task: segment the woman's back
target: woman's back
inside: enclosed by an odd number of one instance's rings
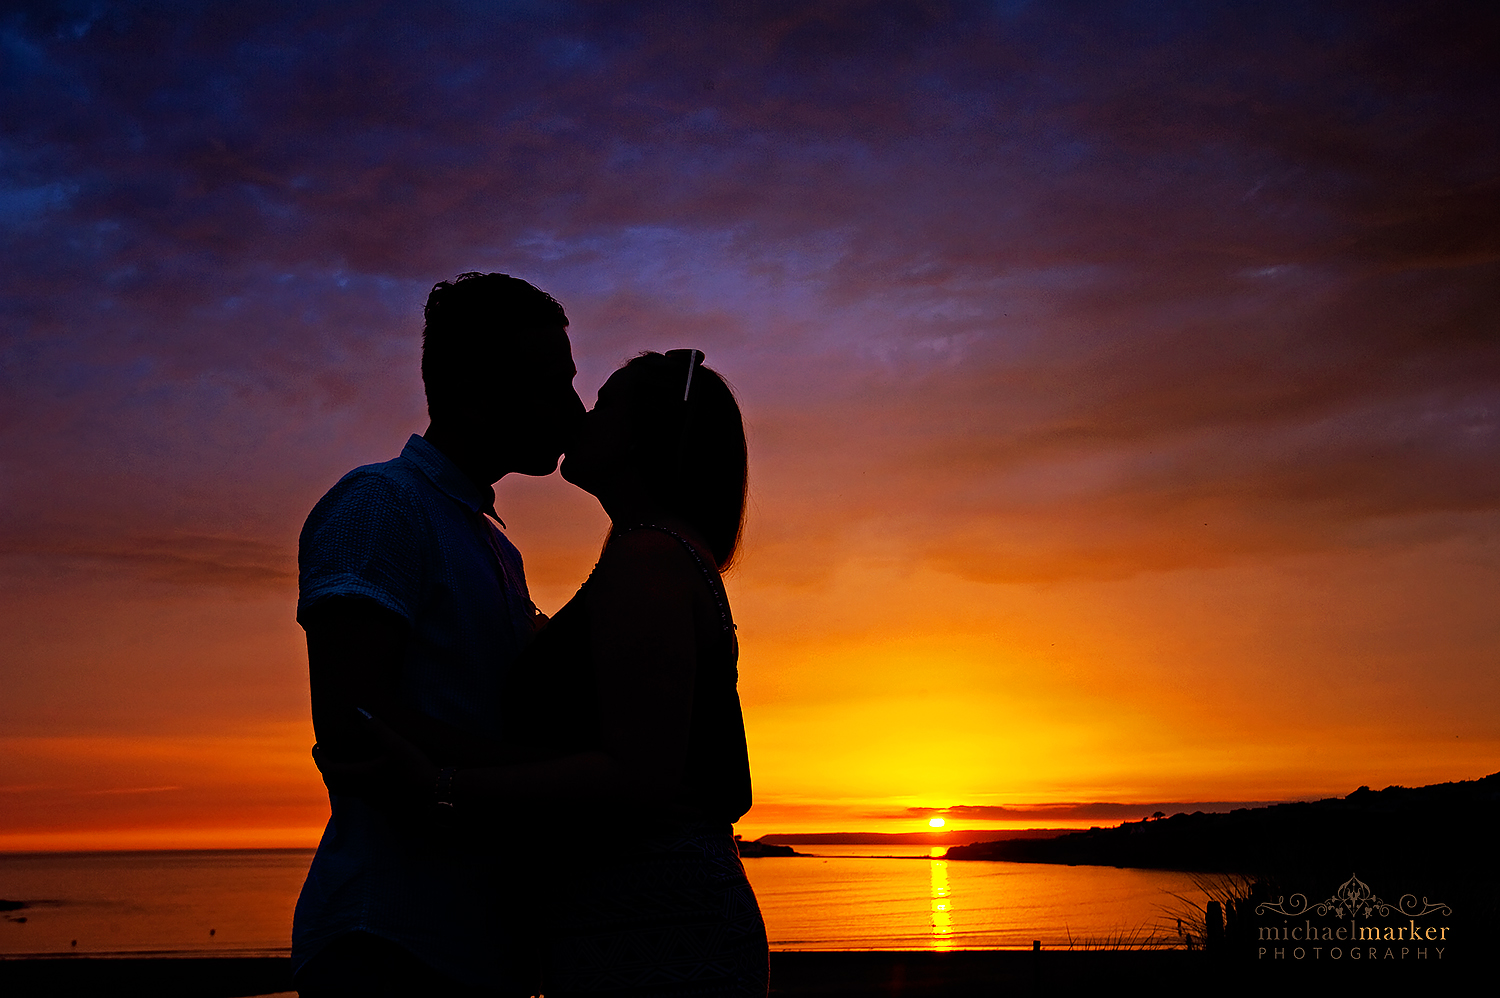
[[[765,927],[732,838],[732,825],[750,806],[750,777],[737,687],[737,641],[722,582],[689,539],[670,527],[645,524],[617,532],[590,579],[538,636],[516,672],[507,719],[517,743],[538,757],[598,751],[628,758],[635,753],[665,759],[666,778],[610,802],[578,801],[557,816],[568,831],[557,838],[559,861],[550,867],[543,978],[547,995],[686,996],[766,994]],[[621,690],[654,709],[639,717],[621,703]]]
[[[505,710],[507,739],[522,758],[540,758],[604,749],[609,739],[633,741],[659,733],[638,730],[615,702],[601,712],[602,689],[628,688],[651,700],[686,701],[688,718],[674,787],[663,787],[667,799],[625,801],[614,815],[591,815],[653,825],[703,821],[732,824],[750,808],[751,789],[743,719],[737,691],[738,640],[720,577],[689,538],[667,526],[643,524],[618,532],[600,564],[571,601],[552,618],[520,660],[508,685]],[[619,671],[621,661],[601,663],[594,650],[632,637],[611,633],[607,622],[619,616],[622,585],[635,602],[689,599],[691,614],[652,614],[658,621],[677,621],[691,628],[692,666],[686,673],[656,670],[648,660],[640,675],[601,675],[601,667]]]

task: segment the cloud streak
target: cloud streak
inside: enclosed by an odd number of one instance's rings
[[[1152,817],[1158,812],[1169,816],[1180,813],[1226,813],[1234,810],[1266,807],[1287,801],[1215,801],[1211,802],[1168,802],[1132,804],[1104,802],[1084,803],[1057,803],[1031,806],[959,805],[944,808],[918,807],[909,808],[904,814],[921,819],[937,817],[978,821],[1074,821],[1095,819],[1114,822],[1138,820]]]
[[[122,538],[109,546],[93,546],[81,543],[55,545],[19,543],[0,549],[0,559],[24,559],[28,561],[47,561],[57,568],[71,563],[96,567],[107,566],[122,574],[185,587],[218,587],[283,590],[296,584],[295,552],[256,541],[234,538],[179,536],[148,538]]]

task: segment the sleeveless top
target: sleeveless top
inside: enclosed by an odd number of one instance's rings
[[[752,798],[743,716],[737,690],[738,643],[721,579],[688,540],[669,528],[642,523],[624,532],[653,528],[678,540],[697,563],[716,605],[721,625],[711,641],[698,639],[688,743],[680,795],[670,803],[672,814],[662,814],[660,808],[626,807],[626,814],[588,815],[594,817],[622,818],[635,811],[646,824],[660,824],[664,819],[734,823],[749,809]],[[512,671],[502,708],[512,759],[540,759],[602,748],[601,715],[595,666],[590,649],[591,634],[587,595],[593,574],[535,637]]]

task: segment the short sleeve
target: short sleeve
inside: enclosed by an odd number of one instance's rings
[[[428,534],[418,501],[387,476],[373,471],[355,470],[339,482],[313,507],[299,539],[299,596],[296,619],[305,627],[308,608],[329,597],[369,598],[412,624],[415,619],[423,587],[425,553],[420,540]]]

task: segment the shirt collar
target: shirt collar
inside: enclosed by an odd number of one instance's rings
[[[436,487],[453,499],[476,513],[487,514],[503,524],[494,508],[495,494],[493,488],[487,487],[482,488],[461,472],[446,455],[420,435],[412,434],[400,455],[415,464]]]

